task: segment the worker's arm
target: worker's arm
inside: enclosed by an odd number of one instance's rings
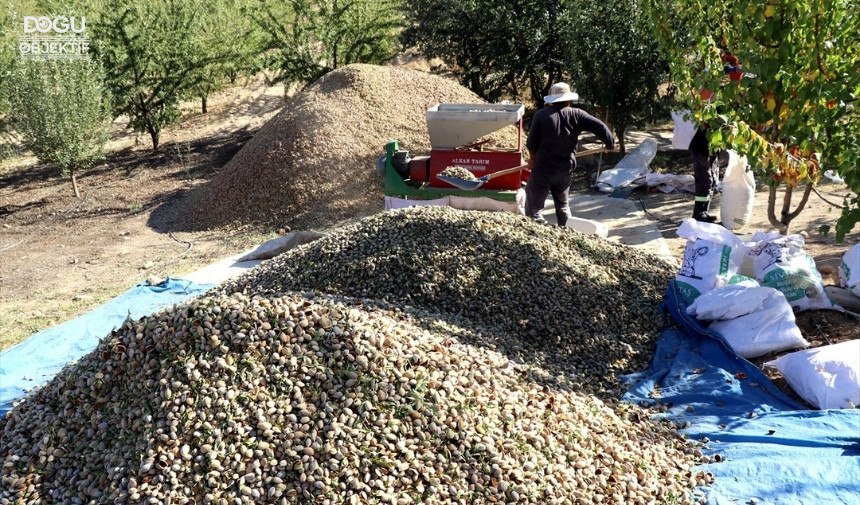
[[[586,112],[579,109],[580,113],[578,120],[580,127],[584,130],[593,133],[597,138],[603,142],[607,151],[612,151],[615,147],[615,140],[613,134],[606,125],[602,121]]]
[[[527,166],[526,169],[530,171],[534,168],[535,163],[537,159],[537,155],[536,153],[529,150],[529,158],[527,162]]]

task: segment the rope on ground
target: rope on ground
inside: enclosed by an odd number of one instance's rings
[[[646,207],[644,200],[644,194],[639,196],[638,200],[643,211],[650,220],[662,222],[672,224],[676,222],[670,219],[661,218],[656,216],[652,213]],[[829,200],[823,195],[815,188],[813,187],[812,191],[822,200],[835,208],[840,210],[843,208],[842,205],[834,203]]]
[[[657,216],[652,213],[648,210],[645,205],[644,198],[645,193],[640,194],[638,200],[643,211],[647,217],[653,221],[657,221],[670,224],[678,224],[675,220],[663,218]]]
[[[180,243],[187,244],[188,246],[186,250],[181,253],[176,255],[175,257],[178,257],[183,255],[186,254],[192,250],[193,246],[193,242],[186,241],[180,240],[175,237],[172,232],[169,232],[168,235],[171,239]]]
[[[0,252],[4,252],[5,251],[13,248],[17,246],[26,241],[26,239],[30,237],[28,236],[18,242],[12,244],[2,248],[0,248]]]

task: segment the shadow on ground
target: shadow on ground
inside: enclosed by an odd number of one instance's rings
[[[253,136],[257,131],[244,126],[242,129],[185,143],[178,143],[170,146],[161,156],[159,164],[182,164],[186,169],[182,171],[174,171],[170,177],[175,178],[200,179],[207,181],[214,177]],[[160,195],[159,201],[152,203],[158,206],[151,212],[147,225],[159,233],[167,233],[177,231],[187,231],[177,213],[178,203],[193,190],[186,187],[178,187],[174,190]],[[146,163],[133,153],[128,153],[125,168],[130,174]],[[124,163],[121,157],[116,163]]]

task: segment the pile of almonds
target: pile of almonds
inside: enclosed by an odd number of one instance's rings
[[[294,291],[317,291],[386,303],[404,310],[426,310],[443,314],[451,321],[478,329],[484,340],[506,351],[512,358],[539,364],[554,375],[568,376],[582,391],[615,398],[623,393],[618,376],[647,369],[665,321],[657,308],[676,269],[658,257],[593,236],[584,235],[570,229],[541,225],[512,212],[461,211],[450,207],[415,207],[374,215],[338,229],[309,244],[276,257],[245,274],[216,288],[222,294],[241,292],[251,296],[275,296]]]
[[[525,504],[646,503],[700,503],[711,475],[689,471],[703,457],[698,445],[677,435],[674,426],[650,419],[641,408],[586,389],[607,390],[614,381],[594,375],[605,368],[559,369],[575,354],[577,342],[601,341],[581,363],[608,361],[597,349],[638,347],[655,311],[648,286],[670,275],[654,258],[565,229],[538,225],[513,213],[467,212],[429,207],[387,212],[365,219],[266,262],[238,281],[116,329],[93,351],[23,400],[0,423],[0,503],[219,503],[357,503],[520,503]],[[629,297],[639,310],[608,315],[612,299],[635,284],[641,288]],[[526,297],[545,283],[569,304],[563,314],[545,299]],[[599,284],[607,288],[603,313],[584,301]],[[516,317],[535,317],[541,307],[549,307],[545,320],[511,330]],[[505,309],[504,286],[517,307],[537,307],[524,315]],[[400,267],[400,291],[379,292],[393,286]],[[555,347],[559,356],[537,357]],[[646,264],[658,272],[648,277]]]
[[[385,207],[382,180],[375,168],[377,158],[385,153],[385,145],[393,138],[413,156],[430,154],[430,143],[426,120],[426,111],[438,103],[485,103],[477,95],[448,78],[402,67],[355,64],[334,70],[288,101],[280,112],[263,126],[255,135],[223,168],[215,178],[192,193],[175,213],[184,223],[175,223],[175,227],[212,228],[229,225],[250,225],[277,229],[285,225],[292,229],[325,231],[351,220],[381,211]],[[518,128],[511,124],[493,133],[484,147],[509,147],[517,145]]]
[[[474,181],[477,180],[476,176],[470,171],[464,167],[460,166],[449,166],[444,169],[439,175],[470,181]]]
[[[641,407],[620,402],[623,375],[647,367],[664,323],[657,307],[675,268],[654,256],[563,228],[542,226],[513,213],[466,212],[446,207],[421,207],[382,212],[382,184],[374,164],[391,138],[416,155],[430,151],[424,112],[440,102],[481,103],[478,97],[448,79],[405,68],[352,65],[330,73],[291,100],[211,181],[182,201],[182,219],[197,228],[230,225],[276,226],[327,231],[325,236],[279,256],[199,297],[123,325],[106,336],[97,348],[22,400],[0,422],[0,504],[187,504],[318,503],[322,504],[411,503],[621,504],[702,503],[710,475],[689,470],[704,458],[699,445],[678,435],[674,425],[653,419]],[[516,144],[517,129],[511,125],[493,134],[497,146]]]

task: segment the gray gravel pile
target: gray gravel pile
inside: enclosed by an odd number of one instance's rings
[[[415,207],[371,216],[266,262],[251,271],[216,288],[222,293],[242,292],[250,296],[275,296],[300,289],[384,302],[398,307],[429,310],[478,329],[483,336],[512,356],[568,376],[589,393],[616,395],[620,392],[617,375],[647,369],[664,322],[657,308],[675,268],[655,256],[570,230],[537,224],[514,213],[462,211],[447,207]]]
[[[688,470],[701,456],[700,448],[678,436],[673,426],[649,421],[635,405],[609,405],[568,387],[548,387],[530,367],[514,363],[498,351],[461,342],[458,327],[429,332],[406,314],[320,297],[250,298],[205,296],[125,325],[104,339],[98,348],[15,407],[0,423],[0,504],[196,504],[317,503],[321,504],[502,503],[538,504],[631,503],[693,503],[698,498],[693,486],[709,483],[711,475]]]
[[[414,156],[429,154],[430,145],[426,122],[426,110],[439,102],[486,103],[475,94],[450,79],[416,70],[393,67],[356,64],[333,71],[287,102],[280,113],[264,125],[215,178],[189,195],[177,214],[196,227],[212,228],[227,225],[287,226],[299,230],[326,230],[347,221],[384,210],[384,196],[381,177],[376,172],[376,161],[390,140],[395,139]],[[517,128],[508,126],[488,136],[492,141],[486,147],[517,147]]]

